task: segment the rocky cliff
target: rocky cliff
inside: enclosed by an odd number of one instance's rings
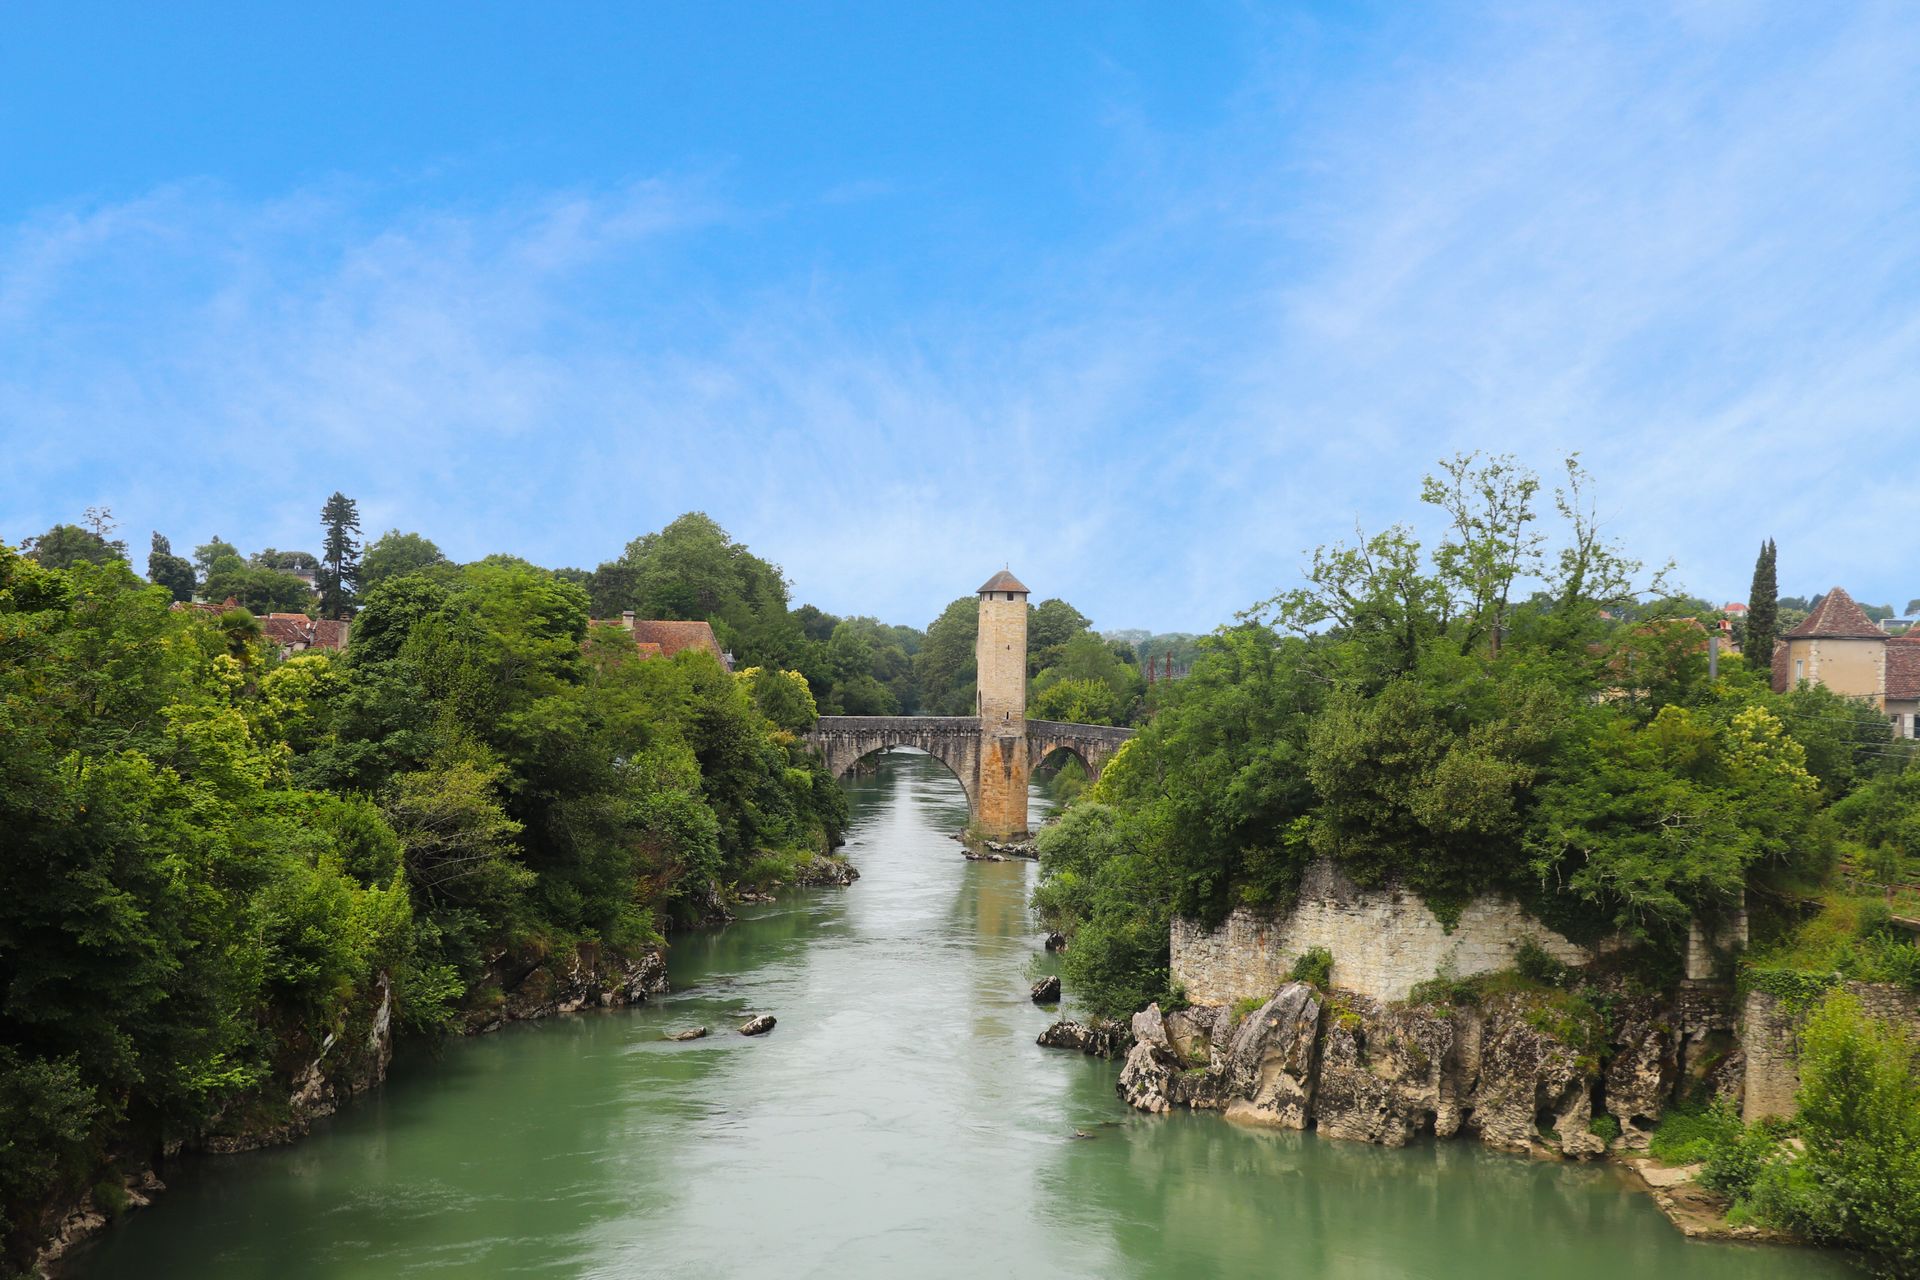
[[[1286,984],[1251,1012],[1204,1004],[1165,1014],[1155,1005],[1135,1016],[1118,1091],[1132,1106],[1155,1113],[1179,1106],[1220,1110],[1233,1119],[1295,1129],[1314,1127],[1327,1136],[1401,1147],[1421,1135],[1469,1136],[1498,1149],[1583,1159],[1606,1151],[1615,1128],[1597,1117],[1613,1116],[1623,1148],[1640,1147],[1687,1075],[1707,1089],[1737,1089],[1738,1069],[1729,1070],[1728,1017],[1715,1001],[1600,992],[1574,1001],[1557,992],[1507,991],[1464,1003],[1391,1002],[1296,982]]]

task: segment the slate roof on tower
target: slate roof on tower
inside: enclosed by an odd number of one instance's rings
[[[1826,594],[1805,620],[1785,634],[1790,638],[1829,638],[1886,639],[1888,634],[1873,623],[1845,590],[1836,586]]]
[[[978,588],[976,594],[992,592],[1017,592],[1030,594],[1029,589],[1021,583],[1007,569],[1003,569]]]

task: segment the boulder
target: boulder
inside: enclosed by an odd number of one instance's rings
[[[815,856],[812,860],[800,868],[796,875],[796,883],[804,886],[825,887],[847,887],[859,878],[860,872],[841,857]]]
[[[709,1029],[703,1026],[666,1033],[663,1038],[670,1041],[683,1042],[695,1040],[706,1037],[709,1033]]]
[[[1034,983],[1031,988],[1030,997],[1034,1004],[1057,1004],[1061,998],[1061,979],[1056,975],[1050,975]]]
[[[1075,1021],[1063,1019],[1054,1023],[1041,1033],[1036,1042],[1043,1047],[1075,1050],[1091,1056],[1111,1058],[1119,1055],[1127,1044],[1127,1031],[1116,1023],[1100,1021],[1088,1027]]]
[[[769,1014],[761,1014],[753,1017],[739,1027],[739,1034],[746,1036],[757,1036],[765,1034],[773,1029],[776,1024],[776,1018]]]
[[[1047,952],[1060,952],[1067,949],[1067,940],[1065,935],[1059,932],[1050,932],[1046,937],[1044,946]]]
[[[1222,1085],[1230,1116],[1293,1129],[1306,1128],[1310,1114],[1322,1008],[1318,992],[1308,984],[1295,982],[1282,987],[1267,1003],[1246,1018],[1234,1033],[1225,1058]]]
[[[1185,1010],[1164,1016],[1156,1003],[1134,1015],[1130,1028],[1135,1041],[1128,1053],[1116,1086],[1117,1093],[1130,1106],[1152,1113],[1163,1113],[1178,1105],[1205,1110],[1220,1106],[1224,1096],[1224,1074],[1206,1069],[1204,1061],[1197,1067],[1186,1062],[1174,1046],[1169,1030],[1172,1025],[1194,1021]]]

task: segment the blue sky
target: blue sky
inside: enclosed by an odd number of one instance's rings
[[[1699,2],[1667,6],[1224,4],[7,5],[0,18],[0,538],[15,540],[104,503],[140,553],[155,527],[184,549],[217,533],[243,546],[314,547],[319,505],[336,487],[358,498],[368,530],[418,528],[460,559],[499,551],[588,568],[683,510],[702,509],[789,573],[796,600],[920,625],[1003,563],[1107,625],[1205,630],[1295,580],[1307,547],[1398,520],[1436,529],[1416,500],[1422,472],[1454,449],[1514,451],[1545,473],[1576,448],[1595,473],[1609,530],[1702,595],[1741,598],[1759,540],[1777,538],[1784,593],[1833,585],[1899,607],[1920,590],[1920,15],[1909,5]]]

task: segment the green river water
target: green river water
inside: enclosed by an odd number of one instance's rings
[[[1115,1098],[1116,1065],[1034,1045],[1051,1016],[1026,1000],[1034,968],[1047,963],[1025,903],[1035,871],[1029,863],[967,863],[949,836],[966,821],[959,785],[927,757],[893,754],[852,787],[854,822],[847,853],[864,875],[851,889],[815,891],[748,913],[729,929],[676,938],[670,962],[674,994],[643,1008],[557,1018],[454,1044],[439,1056],[403,1055],[386,1087],[290,1147],[190,1163],[153,1208],[129,1215],[77,1255],[69,1271],[88,1280],[342,1280],[366,1277],[946,1277],[950,1276],[1594,1278],[1657,1276],[1759,1280],[1851,1274],[1835,1259],[1807,1252],[1686,1242],[1615,1170],[1498,1156],[1462,1140],[1394,1150],[1235,1126],[1212,1114],[1138,1115]],[[769,1037],[742,1039],[733,1027],[760,1010],[780,1019]],[[715,1031],[703,1042],[667,1043],[661,1033],[703,1023]]]

